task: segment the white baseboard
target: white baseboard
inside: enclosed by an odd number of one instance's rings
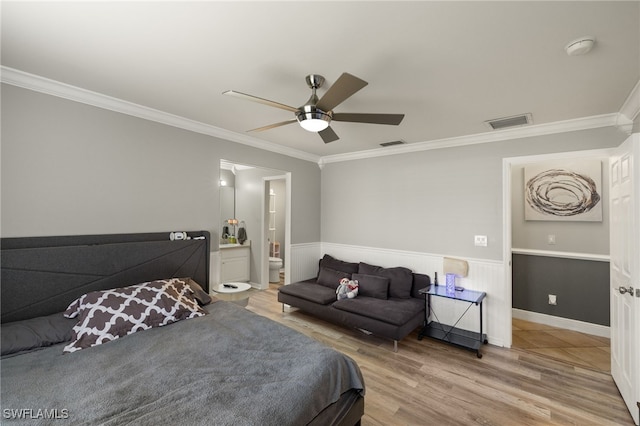
[[[562,328],[602,337],[610,338],[610,327],[576,320],[523,310],[512,308],[512,314],[513,318],[534,322],[555,327]]]
[[[249,281],[248,284],[254,289],[260,290],[264,290],[268,289],[268,285],[266,288],[262,287],[260,283],[257,283]]]

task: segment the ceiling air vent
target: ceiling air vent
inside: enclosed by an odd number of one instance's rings
[[[400,140],[395,140],[397,141],[392,141],[388,142],[380,143],[381,146],[386,147],[396,145],[404,144],[407,142]]]
[[[506,117],[485,121],[486,125],[490,127],[493,130],[499,130],[507,128],[516,127],[532,124],[532,114],[528,113],[509,117]]]

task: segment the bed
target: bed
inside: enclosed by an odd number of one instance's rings
[[[35,424],[138,425],[176,424],[195,425],[358,425],[364,412],[364,382],[359,368],[352,359],[304,335],[229,302],[215,300],[201,307],[199,298],[194,309],[204,311],[202,315],[147,329],[73,352],[66,352],[79,318],[65,318],[62,314],[69,306],[93,294],[104,295],[117,288],[130,289],[141,283],[187,283],[184,287],[191,293],[189,282],[206,294],[209,290],[209,233],[188,231],[188,239],[171,239],[168,233],[159,233],[2,239],[2,280],[1,309],[2,331],[1,391],[3,424]],[[19,344],[8,340],[12,334],[20,337],[37,335]]]

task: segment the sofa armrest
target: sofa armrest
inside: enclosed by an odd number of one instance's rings
[[[424,298],[418,291],[422,289],[431,286],[431,281],[430,276],[425,274],[415,273],[413,275],[413,285],[411,295],[416,298]]]

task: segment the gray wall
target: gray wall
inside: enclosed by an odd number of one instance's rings
[[[225,232],[222,231],[225,227],[229,233],[234,231],[228,226],[226,222],[228,219],[235,218],[235,175],[229,170],[220,169],[220,180],[224,180],[227,184],[224,186],[220,185],[219,189],[220,197],[220,234],[221,238],[224,237]]]
[[[292,172],[292,243],[325,242],[376,247],[482,259],[502,260],[502,158],[613,147],[618,145],[627,137],[612,127],[523,139],[326,164],[321,174],[316,164],[27,90],[8,85],[2,85],[1,232],[3,237],[145,232],[205,229],[213,234],[212,250],[216,250],[221,220],[219,198],[220,159],[272,169]],[[473,246],[473,237],[476,233],[489,236],[489,247],[483,248]]]
[[[220,180],[225,180],[227,184],[228,187],[235,187],[235,174],[230,170],[224,169],[220,169]]]
[[[237,219],[245,221],[248,238],[251,242],[251,281],[257,283],[263,282],[261,274],[261,259],[268,257],[267,243],[262,232],[263,218],[262,214],[264,210],[263,205],[265,181],[262,178],[280,175],[284,172],[269,169],[259,168],[254,168],[250,169],[237,171],[236,176],[236,213]],[[281,246],[284,247],[284,241]],[[264,201],[268,202],[268,198]]]
[[[292,172],[292,244],[320,241],[320,171],[317,164],[152,122],[8,85],[2,85],[1,237],[65,235],[167,231],[172,230],[209,230],[212,234],[212,249],[216,251],[220,226],[219,189],[220,159]]]
[[[616,147],[627,137],[615,128],[595,129],[476,145],[441,149],[327,164],[322,171],[322,241],[482,259],[502,260],[503,219],[502,214],[502,158]],[[488,235],[488,247],[474,247],[474,235]]]
[[[608,326],[610,322],[609,287],[609,263],[605,262],[538,256],[519,255],[513,254],[513,307],[518,309]],[[557,305],[548,305],[548,294],[557,295]]]
[[[236,213],[237,219],[245,221],[248,236],[252,243],[258,244],[262,244],[261,234],[263,219],[263,205],[264,177],[271,176],[282,173],[268,169],[258,168],[237,171],[236,178]]]
[[[286,261],[285,243],[286,209],[286,181],[282,179],[278,180],[274,180],[270,182],[270,186],[274,191],[276,195],[275,200],[276,200],[275,207],[276,212],[275,216],[276,220],[276,239],[280,244],[280,258],[283,259],[283,266]]]
[[[554,221],[526,221],[524,213],[524,165],[513,165],[512,170],[512,196],[511,200],[512,216],[512,246],[515,248],[583,253],[605,255],[609,255],[609,199],[608,188],[609,184],[608,167],[608,157],[593,157],[601,161],[602,173],[601,203],[604,219],[600,222]],[[547,244],[547,236],[551,234],[556,236],[556,245]]]
[[[518,309],[609,326],[609,262],[518,254],[513,256],[512,277],[512,287],[513,307]],[[512,247],[522,249],[602,255],[609,255],[609,194],[608,157],[593,157],[600,160],[602,165],[602,177],[601,200],[603,211],[603,220],[599,222],[549,221],[526,221],[524,214],[524,165],[512,166],[512,196],[511,200],[512,212]],[[558,295],[558,302],[556,306],[548,304],[548,294]],[[556,245],[548,244],[547,237],[550,233],[556,236]]]

